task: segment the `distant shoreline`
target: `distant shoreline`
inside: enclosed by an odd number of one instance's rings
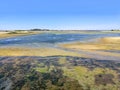
[[[41,33],[40,31],[39,33],[35,31],[0,31],[0,39],[3,38],[8,38],[12,37],[21,36],[32,35]]]
[[[0,32],[4,32],[15,31],[98,31],[96,32],[103,31],[120,31],[119,29],[117,29],[105,30],[103,29],[102,31],[101,29],[95,30],[79,30],[75,29],[67,30],[68,29],[63,30],[57,29],[59,30],[55,29],[27,29],[25,30],[19,29],[15,30],[0,30]]]
[[[20,36],[32,35],[37,34],[45,33],[60,34],[99,34],[114,33],[120,33],[120,30],[51,30],[41,29],[43,30],[39,29],[41,30],[37,29],[32,29],[34,30],[16,30],[12,31],[4,30],[0,30],[0,38],[6,38]]]

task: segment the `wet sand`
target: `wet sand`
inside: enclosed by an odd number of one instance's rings
[[[97,59],[110,60],[119,60],[120,58],[120,53],[114,52],[113,51],[117,51],[115,50],[119,51],[120,49],[120,37],[107,37],[105,38],[101,38],[91,42],[88,42],[84,43],[78,42],[66,44],[60,44],[60,47],[63,48],[64,48],[68,50],[74,50],[72,51],[82,53],[89,57]],[[113,50],[112,51],[111,53],[109,50]],[[107,49],[108,51],[106,51]]]
[[[108,37],[104,38],[96,39],[96,40],[91,42],[87,42],[83,43],[84,42],[79,42],[64,44],[60,44],[61,47],[72,49],[76,49],[80,50],[78,49],[87,50],[120,50],[120,46],[119,48],[120,42],[120,37]]]

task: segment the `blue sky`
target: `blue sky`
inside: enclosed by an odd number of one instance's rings
[[[24,29],[39,28],[58,29],[85,29],[83,30],[90,29],[100,29],[98,30],[105,29],[120,29],[120,10],[119,3],[120,5],[120,0],[0,0],[0,29]]]

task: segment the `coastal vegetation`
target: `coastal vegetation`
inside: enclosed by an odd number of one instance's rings
[[[67,89],[72,90],[119,90],[120,80],[120,74],[119,76],[120,68],[120,63],[106,60],[98,60],[80,57],[64,56],[60,56],[40,57],[34,57],[36,56],[29,57],[25,56],[17,57],[13,56],[15,57],[0,57],[0,90],[7,90],[5,89],[12,90],[69,90]]]

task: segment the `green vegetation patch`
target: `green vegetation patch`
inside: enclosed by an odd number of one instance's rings
[[[64,69],[63,67],[64,73],[64,75],[77,80],[79,81],[80,85],[82,85],[85,90],[89,90],[87,89],[93,90],[97,90],[97,88],[101,88],[98,90],[103,90],[104,88],[108,88],[108,86],[112,88],[114,88],[110,90],[115,90],[117,89],[114,89],[118,87],[114,85],[113,82],[118,83],[119,85],[117,77],[117,73],[114,71],[110,69],[106,68],[105,69],[101,68],[96,68],[92,70],[90,70],[87,68],[83,66],[75,66],[73,67],[71,68],[73,69],[69,69],[65,67]],[[106,85],[101,84],[101,83],[105,83],[104,82],[100,82],[100,84],[99,86],[98,87],[95,81],[97,80],[96,77],[96,76],[100,76],[98,75],[102,75],[106,77],[108,75],[109,77],[109,75],[113,76],[111,79],[111,77],[107,79],[108,81]],[[98,80],[97,82],[99,82]],[[109,82],[110,81],[112,82]]]
[[[45,67],[44,63],[40,63],[36,65],[39,67]]]
[[[37,71],[43,73],[47,73],[48,72],[47,67],[43,68],[37,67],[38,68],[33,68]]]

